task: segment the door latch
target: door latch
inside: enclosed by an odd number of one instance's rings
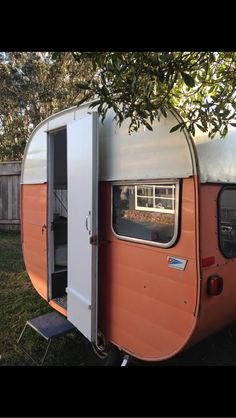
[[[94,236],[91,236],[89,241],[91,245],[97,245],[98,243],[98,239],[97,235],[92,235]]]
[[[47,225],[45,223],[42,227],[42,234],[45,232],[43,231],[47,229]]]

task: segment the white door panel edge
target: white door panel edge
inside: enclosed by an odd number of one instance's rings
[[[91,341],[96,341],[97,335],[97,245],[91,244],[93,237],[97,235],[98,178],[98,117],[97,112],[92,112],[81,119],[68,123],[67,128],[67,148],[68,170],[68,276],[67,299],[67,312],[68,320],[76,326],[80,332],[84,335]]]

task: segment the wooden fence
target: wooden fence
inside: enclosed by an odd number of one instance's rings
[[[21,162],[0,162],[0,229],[20,229],[20,184]]]

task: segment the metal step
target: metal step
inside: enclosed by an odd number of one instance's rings
[[[27,321],[23,329],[17,342],[18,345],[25,331],[27,326],[29,326],[42,336],[42,337],[46,339],[48,343],[45,353],[40,363],[42,366],[46,357],[52,340],[75,329],[75,326],[69,322],[66,318],[58,313],[59,312],[54,311],[34,318]],[[26,351],[22,348],[25,353],[35,362],[36,362]]]
[[[66,333],[76,328],[71,324],[65,317],[58,313],[59,312],[54,311],[40,316],[33,319],[27,321],[27,325],[31,326],[31,327],[46,339],[52,339],[58,336]]]

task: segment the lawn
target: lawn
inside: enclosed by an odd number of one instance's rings
[[[21,349],[16,343],[26,321],[45,313],[52,311],[47,302],[42,299],[34,289],[26,272],[21,251],[20,234],[14,231],[0,232],[0,365],[4,366],[28,366],[35,365],[32,361]],[[216,365],[236,365],[236,324],[231,326],[171,359],[163,362],[154,363],[158,366],[181,365],[203,365],[207,366]],[[57,338],[52,344],[45,362],[45,366],[67,366],[84,365],[83,358],[83,338],[79,332],[74,331],[64,336]],[[28,328],[22,340],[22,345],[26,351],[30,353],[37,361],[41,360],[47,344],[45,340],[28,327]],[[142,362],[132,360],[128,362],[129,366],[142,365]],[[145,363],[145,365],[153,365],[153,363]]]
[[[16,343],[26,321],[45,313],[52,311],[47,302],[42,299],[34,289],[26,272],[23,260],[19,232],[11,231],[0,231],[0,365],[15,366],[26,366],[35,365],[32,361],[21,349]],[[45,362],[45,366],[53,365],[70,366],[83,364],[82,353],[81,335],[77,331],[73,331],[64,336],[58,337],[52,344]],[[37,362],[42,359],[47,343],[43,338],[36,333],[28,326],[22,340],[22,346]]]

